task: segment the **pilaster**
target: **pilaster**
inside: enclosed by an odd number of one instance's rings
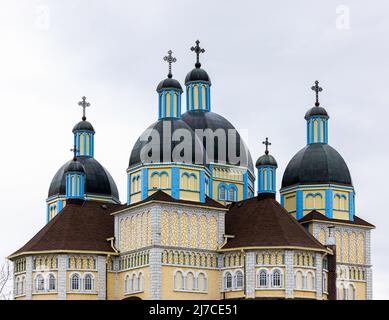
[[[322,279],[323,275],[323,271],[322,267],[323,263],[323,259],[322,254],[318,253],[317,252],[315,256],[315,260],[316,266],[315,264],[316,269],[316,273],[315,277],[316,285],[315,283],[316,289],[316,297],[318,300],[322,300],[323,296],[323,283]]]
[[[294,280],[294,251],[290,250],[286,250],[285,253],[285,295],[287,299],[295,297],[294,296],[294,285],[295,287]]]
[[[60,254],[59,256],[58,254],[58,299],[61,300],[66,300],[67,296],[67,266],[68,256],[64,254]]]
[[[26,259],[26,289],[25,287],[26,293],[26,298],[27,300],[31,300],[32,299],[33,281],[32,276],[33,258],[32,256],[27,256]]]
[[[250,251],[245,253],[245,272],[246,286],[246,290],[245,294],[247,299],[254,298],[255,298],[255,253],[254,251]]]
[[[106,262],[106,257],[104,256],[98,256],[97,259],[97,282],[98,280],[97,286],[98,296],[98,300],[106,300],[107,279],[106,268],[107,267]]]
[[[161,264],[162,249],[160,248],[151,248],[149,254],[150,276],[150,286],[149,299],[152,300],[160,300],[161,298],[162,275],[162,262]]]

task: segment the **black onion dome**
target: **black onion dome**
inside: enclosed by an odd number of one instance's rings
[[[181,86],[179,82],[175,79],[171,78],[168,77],[160,82],[157,87],[157,92],[159,92],[164,89],[173,89],[180,90],[181,92],[183,91]]]
[[[64,171],[65,173],[70,172],[78,172],[85,173],[85,169],[83,165],[77,160],[79,159],[73,159],[67,166]]]
[[[224,130],[227,138],[226,157],[227,157],[226,161],[223,159],[219,159],[218,147],[218,143],[215,142],[214,155],[213,159],[208,160],[217,163],[225,163],[233,165],[237,165],[242,166],[248,168],[252,172],[254,172],[253,168],[253,164],[252,160],[251,155],[246,145],[233,125],[226,119],[220,115],[216,113],[212,112],[192,111],[188,111],[182,115],[182,120],[186,122],[193,130],[200,129],[204,130],[209,128],[215,132],[218,128]],[[234,159],[229,159],[228,155],[229,155],[228,149],[229,143],[229,138],[234,139],[235,147],[236,156],[240,156],[240,149],[242,144],[243,154],[239,163],[235,163]],[[236,134],[236,138],[229,135],[229,129],[235,130]],[[205,138],[203,142],[205,150],[206,148]]]
[[[271,166],[278,167],[277,161],[275,159],[272,155],[268,154],[264,154],[257,159],[256,163],[256,167],[261,166]]]
[[[320,116],[324,117],[329,118],[329,116],[325,108],[319,106],[315,106],[313,107],[307,111],[305,115],[305,119],[307,119],[313,116]]]
[[[310,144],[305,147],[294,156],[289,163],[285,171],[282,182],[282,188],[284,188],[300,184],[339,184],[348,186],[352,186],[352,179],[348,168],[342,156],[332,147],[326,144]]]
[[[150,125],[136,142],[132,150],[129,162],[129,167],[142,163],[142,159],[141,153],[144,147],[148,154],[146,157],[151,157],[156,161],[149,161],[154,163],[171,162],[177,162],[173,154],[174,148],[178,145],[186,150],[191,150],[191,163],[196,163],[196,159],[201,161],[202,164],[204,155],[202,144],[195,135],[192,129],[185,122],[180,119],[162,119]],[[178,141],[173,141],[173,132],[178,129],[183,129],[190,134],[191,138],[190,142],[183,142],[183,137]],[[150,133],[151,130],[155,130],[155,132],[159,138],[157,141]],[[170,150],[167,155],[168,159],[164,159],[164,150]],[[183,152],[177,157],[184,157]],[[144,163],[148,163],[146,158],[143,162]],[[164,138],[164,134],[168,134],[168,136]]]
[[[81,163],[84,168],[85,172],[85,193],[106,196],[110,196],[119,201],[119,196],[118,192],[117,187],[111,175],[98,161],[93,158],[89,157],[77,157],[77,162]],[[65,195],[66,191],[65,170],[74,160],[72,159],[66,163],[58,170],[53,179],[50,185],[48,196],[49,197],[56,195]]]
[[[95,132],[93,127],[91,123],[85,120],[84,120],[82,121],[81,121],[75,125],[72,131],[73,133],[77,131],[90,131]]]
[[[209,76],[207,72],[203,69],[199,67],[200,68],[195,67],[197,68],[192,69],[187,75],[185,79],[185,85],[186,85],[191,82],[201,81],[210,83],[211,85],[211,81]]]

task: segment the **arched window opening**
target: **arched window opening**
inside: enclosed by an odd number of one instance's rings
[[[52,274],[50,274],[49,277],[49,290],[52,291],[56,290],[56,280],[54,275]]]
[[[88,274],[86,276],[85,274],[84,283],[84,290],[87,291],[92,291],[93,287],[93,280],[92,275]]]
[[[78,291],[80,288],[80,276],[77,274],[73,274],[71,278],[71,290],[74,291]]]
[[[42,275],[38,275],[36,278],[36,287],[37,291],[44,291],[45,283],[44,279]]]
[[[227,289],[227,290],[232,288],[232,276],[230,272],[227,272],[225,275],[225,289]]]
[[[224,186],[220,186],[219,189],[219,200],[227,200],[226,197],[226,187]]]
[[[268,287],[268,274],[266,270],[261,270],[258,277],[257,282],[259,286],[259,287],[263,288]]]
[[[281,271],[277,269],[273,271],[272,276],[272,287],[281,287],[282,285],[281,275]]]
[[[241,271],[237,271],[235,275],[236,281],[236,288],[240,289],[243,288],[244,281],[243,280],[243,273]]]

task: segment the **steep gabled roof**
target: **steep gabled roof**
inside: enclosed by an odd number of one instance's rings
[[[315,210],[313,210],[298,221],[302,224],[305,224],[314,221],[320,221],[332,223],[337,224],[342,223],[340,224],[345,224],[358,226],[362,226],[371,228],[375,228],[375,226],[364,220],[354,215],[354,219],[353,221],[347,220],[329,218],[323,214]]]
[[[110,214],[114,211],[118,210],[124,207],[123,205],[113,204],[108,204],[100,202],[77,200],[68,200],[66,205],[58,215],[56,216],[47,224],[29,241],[22,247],[11,255],[10,258],[22,254],[31,252],[52,251],[82,251],[105,252],[114,252],[110,244],[106,239],[114,236],[114,219]]]
[[[276,201],[272,195],[264,195],[231,204],[229,212],[226,215],[226,234],[235,237],[229,239],[222,249],[244,248],[251,247],[291,247],[308,248],[316,250],[326,250],[326,248],[317,240],[293,217]]]

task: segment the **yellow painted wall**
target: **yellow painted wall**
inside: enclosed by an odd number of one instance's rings
[[[294,298],[311,299],[316,299],[316,292],[307,291],[301,290],[294,290]]]
[[[262,290],[256,290],[255,293],[255,297],[260,298],[270,297],[277,298],[285,298],[285,291],[283,290],[266,290],[260,289]]]
[[[67,300],[97,300],[98,295],[97,294],[78,294],[68,293],[67,296]]]
[[[138,297],[144,300],[150,299],[149,298],[150,292],[149,293],[150,283],[150,277],[149,268],[147,265],[146,267],[136,268],[129,270],[122,271],[118,273],[118,299],[121,300],[125,298],[132,297]],[[139,272],[143,272],[144,281],[143,286],[143,291],[141,292],[127,293],[124,292],[125,286],[124,284],[126,275],[129,274],[130,276],[133,272],[137,273]]]
[[[32,300],[57,300],[58,298],[58,297],[57,293],[33,293],[32,296]]]
[[[185,300],[190,299],[196,300],[215,299],[220,299],[220,293],[218,284],[219,278],[219,274],[218,270],[203,269],[197,268],[190,268],[182,266],[178,267],[168,266],[162,266],[162,278],[161,295],[161,299]],[[174,271],[178,269],[185,271],[191,270],[196,271],[202,271],[207,274],[208,284],[208,293],[199,292],[195,292],[175,291],[174,288],[174,277],[173,279]]]

